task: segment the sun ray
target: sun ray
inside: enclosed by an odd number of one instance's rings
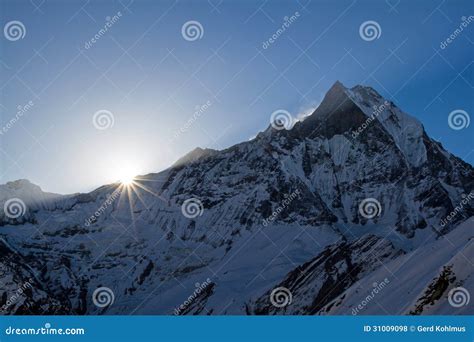
[[[138,176],[134,178],[135,181],[150,182],[159,182],[163,183],[166,182],[166,179],[153,179],[141,177]],[[163,178],[165,178],[164,176]]]
[[[128,186],[132,184],[133,184],[134,178],[135,177],[128,175],[126,175],[122,177],[121,180],[120,180],[123,185]]]
[[[167,203],[167,200],[160,195],[154,192],[144,185],[139,183],[140,182],[134,182],[134,186],[135,185],[139,187],[145,191],[157,197],[163,201],[163,202]]]
[[[134,181],[130,186],[130,188],[135,194],[139,200],[147,210],[149,209],[145,202],[144,201],[142,197],[137,190],[135,185],[137,184]]]
[[[121,190],[117,205],[118,208],[124,208],[123,205],[127,206],[126,202],[128,201],[128,209],[130,216],[131,224],[136,232],[136,222],[137,218],[135,214],[135,206],[138,205],[138,201],[142,204],[145,209],[148,210],[148,206],[145,201],[144,193],[140,191],[144,191],[149,193],[166,204],[169,202],[160,195],[142,183],[148,181],[152,182],[156,180],[147,179],[143,176],[136,176],[132,166],[123,166],[117,172],[117,178],[119,178],[117,189]],[[164,182],[162,181],[157,181],[158,182]]]
[[[118,202],[117,208],[120,209],[124,202],[126,198],[126,193],[125,195],[126,190],[126,186],[125,186],[122,184],[119,185],[120,190],[120,194]]]
[[[135,231],[136,231],[136,227],[135,216],[133,210],[132,198],[131,193],[130,186],[125,186],[129,203],[129,206],[132,223],[134,230]]]

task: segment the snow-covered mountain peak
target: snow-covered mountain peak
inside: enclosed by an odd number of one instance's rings
[[[5,184],[0,186],[16,191],[22,190],[37,191],[42,191],[40,187],[37,185],[30,182],[29,180],[25,179],[19,179],[17,180],[8,182]]]
[[[345,107],[350,104],[350,103],[347,91],[348,90],[340,81],[336,81],[330,88],[325,95],[321,103],[311,116],[319,116],[319,119],[323,119],[327,117],[341,108]]]
[[[394,103],[384,98],[376,91],[372,88],[358,85],[350,89],[346,89],[346,92],[353,101],[367,116],[369,120],[376,120],[381,123],[385,130],[393,139],[397,146],[410,164],[416,167],[421,166],[427,159],[427,153],[423,140],[426,135],[423,126],[420,121],[399,109]]]
[[[387,144],[394,144],[403,155],[407,163],[417,168],[427,161],[427,154],[424,141],[427,137],[422,125],[417,119],[402,111],[392,102],[386,99],[371,87],[359,85],[349,88],[345,87],[339,80],[333,84],[316,110],[303,121],[296,124],[294,136],[305,136],[313,138],[319,135],[331,140],[334,135],[343,135],[352,140],[371,135],[376,136]]]
[[[173,165],[174,167],[179,166],[180,166],[198,161],[199,159],[213,155],[218,151],[213,149],[207,148],[202,149],[204,148],[197,147],[176,161]]]
[[[58,195],[51,193],[44,192],[39,186],[33,183],[26,179],[21,179],[13,181],[5,183],[7,184],[0,185],[0,203],[8,199],[13,197],[22,199],[26,203],[34,203],[42,200],[47,197],[50,198]]]
[[[183,314],[213,314],[276,313],[321,314],[337,307],[351,311],[356,302],[349,301],[345,293],[357,293],[361,280],[368,284],[379,283],[387,277],[396,284],[382,264],[397,265],[422,246],[436,243],[446,236],[454,245],[444,243],[446,259],[435,254],[431,269],[444,265],[463,245],[449,234],[474,214],[473,201],[469,202],[474,186],[474,170],[429,138],[418,121],[406,114],[369,87],[357,86],[349,89],[336,81],[313,114],[289,129],[269,129],[255,138],[220,151],[196,148],[165,171],[137,177],[134,186],[122,188],[117,184],[105,185],[87,194],[53,197],[25,180],[0,187],[4,199],[17,197],[27,202],[25,188],[42,200],[33,205],[27,203],[24,216],[0,218],[0,270],[7,270],[0,281],[8,284],[0,298],[8,298],[8,291],[35,275],[34,289],[41,289],[6,309],[6,313],[119,314],[170,314],[190,297],[197,283],[208,285],[179,312]],[[269,298],[276,286],[285,286],[294,295],[294,305],[277,311]],[[115,295],[115,303],[103,309],[94,304],[93,295],[98,287],[108,287]],[[423,312],[425,295],[418,301],[418,294],[428,292],[420,290],[405,297],[416,302],[414,312]],[[452,270],[460,280],[467,280],[461,253]],[[406,273],[420,271],[414,259]],[[401,291],[409,293],[411,289],[399,282]],[[458,284],[440,288],[444,295],[449,288]],[[444,299],[439,305],[450,311]],[[393,307],[388,313],[398,313],[399,307]],[[428,288],[438,290],[438,281]]]

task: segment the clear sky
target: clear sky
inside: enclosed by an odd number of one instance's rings
[[[470,119],[474,111],[474,71],[473,58],[474,36],[474,1],[362,1],[321,1],[317,0],[279,1],[153,1],[149,0],[95,1],[42,1],[0,0],[0,16],[3,34],[0,38],[1,117],[0,128],[0,183],[25,177],[48,191],[63,193],[89,191],[128,172],[143,174],[160,171],[197,146],[220,149],[249,139],[268,126],[271,113],[278,109],[286,109],[295,117],[315,107],[336,79],[351,87],[357,84],[370,85],[423,123],[429,135],[441,142],[448,150],[472,164],[474,160],[473,137],[474,123],[457,131],[448,125],[448,116],[454,110],[464,110]],[[365,21],[376,21],[376,37],[361,34],[359,29]],[[195,20],[189,31],[183,30],[183,24]],[[95,116],[114,120],[94,121],[94,114],[104,110]],[[453,34],[454,40],[441,46]]]

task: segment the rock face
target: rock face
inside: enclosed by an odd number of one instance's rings
[[[293,270],[285,278],[278,286],[288,289],[292,297],[292,304],[282,307],[276,306],[268,299],[272,297],[272,291],[267,292],[249,307],[249,311],[258,314],[316,314],[336,297],[342,294],[345,290],[385,262],[395,258],[403,252],[396,251],[389,241],[377,237],[373,235],[367,235],[351,243],[345,241],[326,247],[318,256]]]
[[[10,199],[20,199],[24,204],[23,215],[0,215],[0,235],[6,252],[0,255],[0,263],[5,266],[0,281],[8,280],[11,286],[0,288],[2,304],[10,299],[15,288],[31,278],[33,290],[24,293],[2,311],[6,314],[173,314],[178,307],[180,314],[349,314],[360,304],[350,299],[386,279],[396,284],[396,266],[405,258],[431,246],[445,250],[444,257],[430,259],[430,273],[425,274],[417,293],[401,282],[399,296],[383,307],[377,305],[383,293],[355,313],[380,314],[458,312],[447,300],[447,291],[455,284],[471,283],[472,264],[460,255],[472,233],[474,169],[445,150],[440,144],[430,139],[419,122],[382,97],[372,88],[359,86],[349,89],[337,81],[314,113],[288,130],[267,129],[252,140],[221,151],[197,149],[163,172],[139,177],[131,188],[116,184],[106,185],[90,193],[65,196],[44,193],[26,180],[0,185],[0,200],[3,208]],[[291,302],[284,306],[274,305],[270,300],[273,290],[279,287],[291,292]],[[104,288],[109,290],[110,305],[101,305],[94,291]],[[407,262],[407,272],[421,273],[422,264]],[[207,279],[212,284],[201,289],[194,285]],[[448,255],[458,261],[448,268]],[[457,242],[451,246],[449,236],[455,236]]]

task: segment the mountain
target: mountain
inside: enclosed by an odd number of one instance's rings
[[[474,175],[473,167],[451,154],[427,135],[421,123],[382,97],[371,87],[357,86],[349,89],[337,81],[327,93],[319,107],[308,117],[285,128],[278,121],[251,140],[223,150],[196,149],[162,172],[138,177],[131,187],[111,183],[86,194],[50,195],[24,181],[17,187],[9,183],[0,189],[2,205],[6,208],[9,200],[21,200],[21,215],[6,215],[6,209],[0,219],[0,281],[5,284],[0,290],[4,314],[381,314],[474,314],[472,302],[459,307],[451,305],[453,293],[461,288],[472,292],[472,258]],[[20,296],[12,297],[24,283],[30,284]]]

